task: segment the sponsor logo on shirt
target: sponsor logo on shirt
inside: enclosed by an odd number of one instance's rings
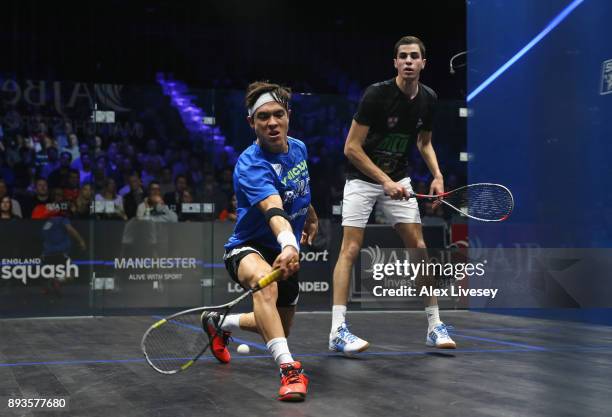
[[[388,127],[389,128],[393,128],[397,125],[399,117],[388,117],[387,121]]]
[[[302,176],[307,176],[307,164],[306,160],[303,160],[297,164],[292,168],[288,170],[287,175],[280,180],[283,185],[287,185],[287,181],[296,179]]]

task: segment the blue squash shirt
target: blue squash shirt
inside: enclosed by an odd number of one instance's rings
[[[288,153],[269,153],[255,142],[241,154],[234,169],[233,179],[234,189],[237,199],[237,221],[232,235],[225,246],[226,250],[230,250],[249,241],[255,241],[271,249],[282,250],[257,204],[271,195],[279,195],[283,202],[283,208],[290,217],[291,226],[298,242],[300,241],[311,199],[309,184],[310,179],[307,164],[307,152],[305,144],[299,140],[288,137]]]

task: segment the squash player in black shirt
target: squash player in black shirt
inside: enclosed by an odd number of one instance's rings
[[[444,192],[443,178],[431,140],[433,117],[437,96],[432,89],[419,82],[420,72],[426,67],[425,46],[421,40],[413,36],[405,36],[397,42],[394,49],[394,66],[398,73],[393,79],[374,84],[367,88],[360,102],[347,138],[344,151],[349,161],[342,208],[343,240],[338,260],[334,270],[332,325],[329,340],[329,349],[350,356],[368,349],[369,343],[348,331],[345,315],[350,281],[350,272],[363,243],[365,226],[375,203],[380,205],[407,248],[425,248],[418,205],[415,199],[405,199],[412,190],[410,179],[406,175],[407,162],[413,145],[417,146],[433,177],[430,187],[430,195]],[[439,315],[436,296],[424,298],[428,327],[425,344],[439,348],[452,348],[456,347]]]

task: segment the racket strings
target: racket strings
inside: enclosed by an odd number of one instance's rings
[[[499,220],[504,218],[511,213],[513,206],[513,198],[509,191],[504,187],[494,184],[475,184],[455,191],[445,198],[446,201],[455,207],[464,214],[480,219],[487,220]]]
[[[165,323],[151,330],[144,342],[144,348],[151,363],[156,367],[163,371],[169,372],[177,370],[198,355],[209,342],[208,337],[202,328],[200,317],[201,312],[198,314],[191,314],[180,316],[170,319]]]

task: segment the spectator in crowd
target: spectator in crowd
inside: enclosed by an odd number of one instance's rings
[[[91,184],[84,184],[81,188],[77,197],[71,204],[71,209],[72,215],[74,219],[89,219],[93,217],[92,214],[93,190]]]
[[[94,138],[94,141],[93,154],[97,161],[98,156],[105,155],[103,148],[103,143],[102,138],[98,135],[97,134]]]
[[[134,170],[131,158],[123,155],[122,154],[119,166],[120,181],[119,182],[121,186],[118,193],[124,197],[130,190],[129,181],[129,177],[133,174]]]
[[[19,148],[19,162],[16,163],[13,168],[15,172],[15,183],[16,187],[21,189],[26,190],[32,182],[31,173],[32,168],[34,165],[35,158],[35,154],[33,150],[24,145]]]
[[[93,180],[93,165],[91,159],[90,153],[81,153],[80,162],[80,168],[76,168],[74,163],[72,164],[72,168],[79,169],[79,173],[81,184],[82,185],[86,183],[91,183]]]
[[[217,217],[228,205],[229,198],[226,194],[220,191],[216,182],[213,174],[206,174],[204,178],[204,182],[203,189],[200,200],[203,202],[214,203],[215,207],[215,216]]]
[[[159,182],[153,181],[149,184],[147,196],[137,209],[137,218],[140,220],[144,220],[158,222],[177,222],[178,220],[177,214],[171,210],[164,202],[161,193]]]
[[[0,179],[0,199],[8,198],[10,201],[12,215],[15,217],[22,218],[22,212],[20,203],[14,199],[10,196],[8,186],[4,179]]]
[[[159,182],[160,173],[161,169],[160,160],[156,158],[149,155],[143,155],[143,165],[144,167],[141,173],[141,179],[144,186],[147,187],[153,181]]]
[[[123,197],[124,203],[124,208],[127,218],[130,219],[136,216],[138,206],[144,201],[144,192],[140,178],[137,172],[133,172],[128,178],[128,182],[129,190]]]
[[[40,203],[36,204],[32,212],[31,219],[44,219],[48,218],[53,215],[63,215],[67,214],[69,209],[69,205],[64,201],[63,194],[63,190],[60,188],[55,188],[51,190],[50,195],[49,201],[46,203]],[[55,214],[49,214],[51,213],[57,213]]]
[[[227,195],[229,200],[234,194],[233,189],[233,169],[231,168],[227,167],[222,170],[220,177],[219,190]]]
[[[187,187],[181,191],[179,200],[176,205],[178,209],[177,211],[179,214],[178,216],[179,222],[200,221],[205,220],[205,215],[200,212],[195,213],[185,212],[183,204],[189,204],[194,203],[194,198],[192,190]]]
[[[52,172],[47,178],[48,182],[50,188],[65,188],[67,184],[68,177],[70,172],[70,167],[72,156],[69,152],[62,152],[60,156],[59,163],[59,167]]]
[[[8,185],[13,186],[15,182],[15,175],[13,170],[5,161],[5,154],[3,151],[2,143],[0,140],[0,178],[4,180]]]
[[[167,193],[171,193],[174,188],[174,185],[172,175],[172,171],[170,167],[164,166],[161,170],[159,182],[160,182],[161,192],[164,197]],[[164,199],[166,202],[165,198]]]
[[[72,155],[72,160],[75,161],[79,159],[80,157],[80,151],[78,138],[76,134],[72,133],[68,135],[68,146],[62,149],[63,152],[68,152]]]
[[[81,143],[79,146],[79,156],[77,159],[73,159],[72,166],[73,168],[78,169],[81,171],[83,170],[83,164],[82,159],[85,154],[89,155],[89,145],[86,143]],[[90,161],[91,163],[91,158]]]
[[[177,207],[181,196],[183,191],[188,188],[188,183],[187,178],[184,174],[180,174],[175,178],[174,187],[174,191],[168,192],[164,194],[164,200],[169,207]]]
[[[97,167],[94,167],[93,172],[92,180],[91,182],[94,188],[95,193],[101,193],[104,188],[105,183],[107,178],[105,174],[105,170],[101,168]]]
[[[103,189],[101,193],[96,195],[95,198],[96,202],[112,203],[112,210],[107,210],[108,204],[104,204],[103,214],[102,218],[111,219],[117,219],[128,220],[124,210],[123,202],[123,198],[117,194],[116,182],[111,178],[106,178]],[[97,214],[98,210],[96,210]]]
[[[78,170],[70,168],[68,172],[67,181],[66,179],[65,185],[63,189],[64,195],[64,199],[69,202],[74,201],[78,196],[80,191],[79,186],[80,188],[80,174]]]
[[[51,173],[60,167],[60,162],[58,156],[58,150],[52,146],[46,149],[47,158],[47,162],[43,167],[41,171],[41,176],[48,179]]]
[[[39,205],[45,205],[51,202],[51,197],[49,191],[47,180],[40,177],[35,180],[35,191],[33,195],[28,197],[24,201],[22,205],[22,212],[24,218],[32,218],[32,214],[35,207]]]
[[[0,198],[0,221],[6,220],[10,220],[18,218],[13,212],[12,199],[8,195],[4,195],[6,196]]]
[[[221,211],[218,218],[222,221],[230,221],[235,222],[237,218],[237,199],[235,194],[231,197],[229,206]]]

